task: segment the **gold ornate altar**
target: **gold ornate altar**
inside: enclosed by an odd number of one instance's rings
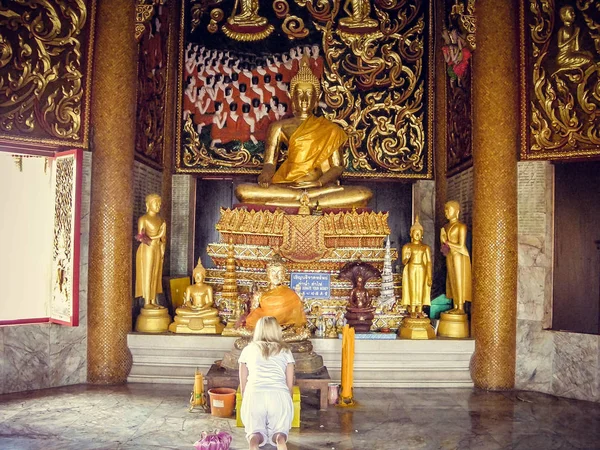
[[[337,279],[338,270],[347,262],[360,259],[382,269],[385,255],[384,240],[390,232],[388,224],[388,213],[354,209],[327,211],[312,215],[301,215],[280,208],[243,205],[229,209],[221,209],[220,219],[216,226],[221,235],[220,242],[209,244],[207,251],[217,268],[207,270],[207,281],[215,287],[215,300],[224,317],[238,309],[238,305],[228,304],[232,301],[221,296],[225,276],[228,245],[232,243],[237,267],[236,274],[240,291],[249,291],[253,283],[262,288],[267,285],[265,270],[266,265],[276,253],[286,259],[287,271],[329,273],[331,278],[331,294],[329,299],[303,299],[309,327],[315,330],[318,321],[325,320],[334,330],[338,324],[338,314],[346,306],[352,287],[350,282]],[[372,330],[388,329],[396,331],[405,312],[399,301],[389,306],[379,305],[378,298],[381,279],[373,279],[365,286],[375,301],[376,311]],[[399,299],[401,292],[401,277],[394,278],[394,289]],[[392,260],[397,259],[397,250],[392,248]]]

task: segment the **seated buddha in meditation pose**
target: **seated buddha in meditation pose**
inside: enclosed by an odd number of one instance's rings
[[[271,316],[275,317],[280,325],[285,328],[298,328],[304,326],[307,322],[302,303],[300,298],[294,290],[283,284],[285,275],[285,268],[281,259],[274,259],[267,267],[267,275],[269,286],[265,292],[261,293],[258,300],[259,305],[250,312],[246,319],[246,328],[253,329],[260,318],[266,316]]]
[[[176,315],[174,321],[170,327],[170,331],[175,332],[207,333],[212,334],[221,332],[223,328],[218,315],[218,310],[214,307],[213,300],[213,291],[211,286],[204,283],[206,271],[199,258],[197,265],[193,271],[193,279],[195,284],[187,287],[184,294],[184,301],[182,306],[176,309]]]
[[[236,189],[236,196],[241,202],[286,207],[300,207],[300,198],[305,190],[308,194],[310,207],[315,207],[317,203],[322,207],[356,207],[365,206],[373,194],[369,189],[358,186],[340,186],[338,180],[344,169],[341,149],[348,137],[343,129],[326,118],[315,116],[313,112],[318,102],[321,92],[320,81],[311,71],[308,59],[305,54],[301,62],[299,72],[291,79],[290,90],[294,117],[280,120],[272,123],[268,130],[265,150],[264,165],[257,184],[241,184]],[[282,144],[288,145],[287,158],[278,169],[276,165]]]

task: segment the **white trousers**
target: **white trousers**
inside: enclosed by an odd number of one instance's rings
[[[259,433],[262,437],[261,447],[269,441],[276,446],[276,442],[273,441],[273,436],[278,433],[282,433],[287,437],[292,423],[294,411],[292,398],[289,391],[277,390],[254,392],[247,389],[243,396],[241,410],[241,418],[245,427],[246,437],[249,438],[252,434]]]

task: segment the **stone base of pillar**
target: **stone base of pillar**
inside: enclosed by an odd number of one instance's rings
[[[167,309],[163,307],[161,307],[154,309],[142,308],[136,322],[135,330],[139,332],[152,333],[160,333],[167,332],[171,322],[171,318]]]
[[[430,319],[426,318],[413,318],[407,317],[402,320],[398,334],[401,339],[411,339],[415,340],[432,339],[436,338],[435,330],[432,327]]]
[[[468,316],[464,314],[440,313],[440,320],[438,328],[438,336],[453,338],[469,338],[469,325]]]

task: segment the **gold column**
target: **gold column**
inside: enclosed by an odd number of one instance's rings
[[[137,45],[134,35],[135,3],[129,0],[98,1],[94,61],[92,100],[93,148],[88,303],[88,383],[108,384],[125,382],[131,366],[131,357],[126,343],[127,334],[131,329],[132,275],[132,232],[133,200],[132,193],[137,73],[136,63]]]
[[[477,0],[477,49],[473,59],[474,113],[473,146],[474,150],[473,253],[473,307],[472,314],[474,334],[476,342],[474,358],[471,365],[471,374],[476,387],[493,390],[513,389],[515,376],[517,268],[517,158],[519,129],[518,74],[519,58],[517,35],[517,3],[512,1]]]
[[[435,244],[432,250],[434,262],[434,279],[439,276],[444,258],[440,252],[440,229],[446,222],[444,207],[447,200],[447,180],[446,176],[447,152],[447,144],[446,135],[447,131],[446,116],[446,66],[441,48],[443,44],[442,33],[444,18],[444,0],[435,0],[435,45],[434,50],[435,60],[435,79],[434,83],[435,97],[434,135],[435,143],[434,155],[435,185],[435,214],[434,218],[435,234]]]

